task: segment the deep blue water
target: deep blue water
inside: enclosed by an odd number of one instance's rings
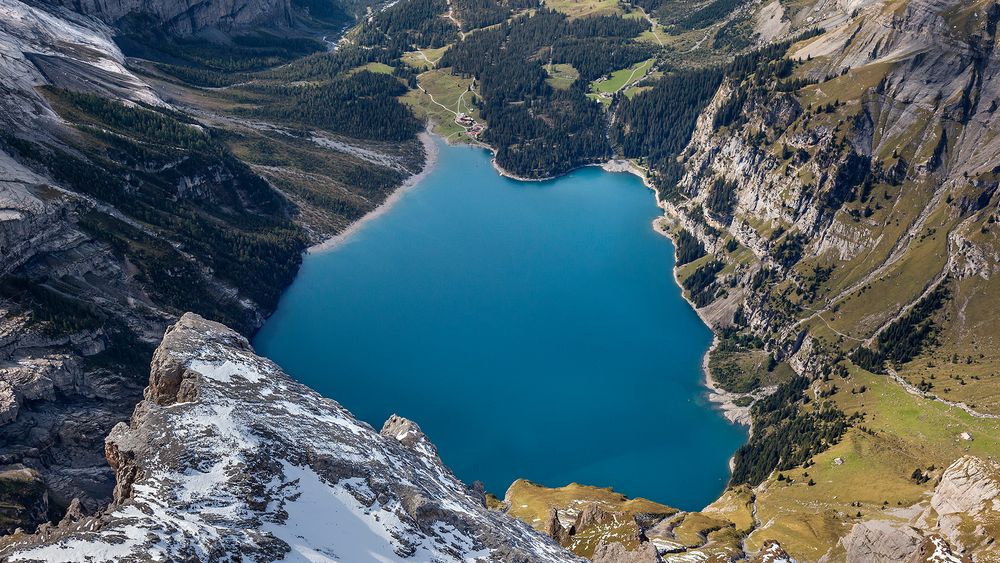
[[[727,460],[746,437],[745,431],[726,422],[705,400],[700,364],[712,335],[682,298],[671,274],[673,251],[670,241],[652,231],[651,222],[659,213],[652,195],[635,176],[588,167],[551,182],[521,183],[498,176],[484,150],[440,144],[440,159],[432,173],[394,205],[333,250],[308,255],[298,277],[285,294],[277,311],[256,337],[255,346],[297,379],[336,400],[377,429],[392,412],[415,420],[437,446],[444,461],[465,481],[481,480],[499,496],[519,476],[553,487],[573,482],[603,486],[684,509],[699,509],[719,495],[728,477]]]

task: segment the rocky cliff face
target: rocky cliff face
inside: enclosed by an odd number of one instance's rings
[[[905,561],[909,562],[942,561],[996,561],[998,556],[994,543],[1000,532],[1000,466],[995,462],[969,456],[958,460],[945,470],[930,499],[922,504],[923,511],[916,517],[909,520],[874,520],[857,524],[826,559],[831,561],[845,558],[849,561]]]
[[[966,314],[972,303],[986,303],[995,290],[1000,244],[992,228],[998,214],[996,153],[1000,150],[993,81],[1000,58],[995,47],[1000,8],[992,2],[886,0],[882,1],[805,3],[792,12],[768,4],[769,20],[782,20],[786,39],[811,30],[813,36],[791,43],[787,56],[796,66],[786,77],[729,76],[699,119],[691,141],[681,157],[685,173],[678,186],[682,197],[665,203],[669,218],[691,234],[726,264],[725,276],[709,287],[710,297],[699,304],[702,317],[718,329],[738,325],[763,341],[765,350],[803,374],[825,370],[860,346],[871,347],[876,338],[936,290],[960,296],[937,321],[942,343],[965,352],[973,348],[986,374],[1000,359],[995,353],[968,343],[993,338],[988,328],[969,323]],[[974,393],[990,404],[992,379]]]
[[[99,455],[102,439],[117,420],[123,419],[141,394],[142,383],[114,371],[87,366],[87,359],[99,356],[108,347],[111,329],[96,324],[68,331],[52,331],[25,307],[30,279],[41,280],[58,293],[103,303],[109,313],[125,318],[132,329],[152,343],[170,318],[130,282],[126,266],[76,224],[80,213],[94,207],[94,202],[62,187],[44,174],[15,159],[13,150],[0,142],[0,332],[0,466],[20,463],[44,472],[52,494],[52,506],[61,509],[78,496],[90,510],[107,499],[113,475]],[[124,58],[110,39],[110,30],[98,22],[70,12],[53,13],[15,0],[0,1],[0,70],[5,86],[0,96],[0,120],[5,136],[22,132],[31,139],[49,139],[58,119],[35,88],[49,82],[43,69],[60,68],[63,78],[84,77],[96,90],[148,103],[159,103],[152,91],[123,67]],[[21,519],[21,525],[32,526],[48,517],[35,512],[34,517]]]
[[[94,18],[112,26],[156,26],[175,35],[184,36],[201,35],[219,38],[218,31],[226,34],[265,29],[276,31],[296,27],[302,18],[309,15],[309,2],[297,2],[293,0],[211,0],[203,2],[187,2],[167,0],[33,0],[37,5],[59,7],[75,13]],[[335,13],[344,18],[361,14],[372,2],[365,0],[331,0],[324,10],[324,14]]]
[[[737,475],[796,437],[796,431],[778,427],[791,417],[801,420],[827,407],[855,417],[843,439],[809,438],[798,451],[809,450],[792,482],[785,479],[794,464],[772,464],[753,480],[753,523],[740,547],[747,553],[762,552],[765,540],[777,539],[795,559],[859,560],[991,560],[997,548],[984,545],[994,516],[975,508],[970,519],[927,517],[921,494],[938,494],[932,481],[909,478],[915,467],[949,467],[940,486],[947,488],[960,467],[987,463],[993,447],[971,448],[976,457],[957,460],[971,451],[960,429],[939,438],[928,437],[922,424],[941,424],[935,405],[948,405],[947,424],[996,433],[998,366],[995,323],[978,314],[996,300],[1000,257],[997,146],[996,44],[1000,7],[993,1],[922,0],[761,2],[754,21],[761,39],[787,42],[788,50],[747,71],[731,70],[698,120],[692,139],[678,160],[685,171],[675,193],[664,190],[665,230],[692,233],[706,252],[677,270],[681,282],[696,280],[698,313],[718,332],[720,343],[708,364],[724,388],[753,403],[798,375],[808,389],[785,400],[790,409],[753,432],[751,455],[736,458]],[[847,452],[873,464],[853,480],[813,469],[812,462],[839,468]],[[871,492],[865,485],[876,480],[917,488],[903,499]],[[927,413],[904,431],[888,425],[904,407]],[[871,364],[855,360],[861,350],[892,351]],[[887,449],[900,452],[896,467],[876,460]],[[914,403],[887,399],[900,384]]]
[[[308,237],[318,243],[381,202],[396,185],[423,165],[423,154],[417,141],[388,146],[315,133],[315,151],[336,177],[375,171],[382,182],[379,197],[356,196],[353,182],[330,182],[319,187],[352,200],[347,218],[331,206],[320,209],[290,201],[210,133],[214,128],[239,127],[241,137],[254,125],[274,135],[292,137],[286,124],[245,123],[203,112],[206,124],[193,118],[148,75],[136,76],[112,37],[121,30],[109,24],[124,14],[148,8],[160,11],[143,21],[171,20],[167,31],[181,35],[205,26],[238,32],[238,27],[265,17],[266,9],[223,2],[191,4],[165,2],[59,3],[0,0],[0,165],[0,470],[27,467],[39,472],[47,486],[51,515],[61,514],[75,497],[87,513],[109,502],[115,477],[102,455],[103,440],[115,423],[126,419],[141,396],[148,359],[167,326],[186,310],[196,310],[248,334],[257,328],[293,275]],[[266,168],[270,174],[326,179],[314,174],[304,175],[294,166]],[[27,511],[20,525],[33,530],[44,511]],[[160,126],[142,129],[151,119]]]
[[[176,34],[188,35],[208,29],[213,29],[228,32],[259,26],[288,26],[292,24],[293,12],[290,0],[215,0],[195,3],[157,0],[56,0],[63,6],[79,13],[97,18],[110,24],[115,24],[127,16],[143,16]]]
[[[8,128],[7,133],[37,125],[38,120],[55,119],[56,115],[44,102],[35,88],[51,82],[46,70],[63,81],[80,80],[91,90],[113,96],[152,104],[161,103],[149,87],[124,67],[125,58],[112,39],[113,29],[92,17],[63,8],[39,6],[17,0],[3,0],[0,4],[0,74],[4,77],[5,87],[0,94],[0,121]],[[19,175],[10,179],[41,183],[37,177],[24,178]]]
[[[435,448],[415,423],[393,416],[379,432],[352,417],[345,409],[291,379],[269,361],[255,355],[244,337],[225,327],[189,313],[168,330],[153,359],[148,387],[130,422],[117,425],[107,440],[105,450],[117,477],[114,502],[102,515],[71,521],[33,536],[7,537],[0,552],[4,561],[67,561],[90,557],[105,560],[212,560],[236,554],[259,562],[285,558],[402,561],[577,561],[575,557],[519,521],[486,508],[482,494],[459,482],[439,460]]]
[[[997,553],[996,541],[1000,534],[1000,462],[968,456],[960,459],[946,469],[930,500],[929,505],[921,515],[918,522],[921,527],[944,539],[962,553]],[[941,541],[934,541],[936,549],[944,549]]]
[[[1000,254],[995,238],[980,228],[996,211],[995,155],[999,152],[993,68],[1000,64],[994,41],[1000,10],[995,3],[939,0],[889,0],[861,2],[819,2],[782,17],[788,26],[785,36],[818,27],[826,31],[792,46],[787,56],[801,64],[793,76],[805,85],[793,90],[728,80],[700,118],[691,143],[682,157],[686,172],[679,189],[691,198],[674,210],[711,251],[731,237],[752,251],[756,262],[736,265],[738,297],[704,307],[717,326],[727,326],[756,267],[781,271],[797,286],[793,306],[777,307],[759,287],[747,294],[749,322],[782,356],[804,352],[792,362],[808,365],[814,335],[852,340],[868,341],[949,275],[954,280],[980,278],[981,292],[986,294]],[[925,262],[924,271],[905,275],[923,276],[908,293],[892,289],[883,308],[851,301],[852,293],[902,274],[928,238],[940,232],[948,240],[944,250]],[[728,213],[708,213],[708,201],[718,181],[733,186],[733,203]],[[826,278],[808,288],[813,267],[832,267]],[[828,322],[839,313],[856,321],[845,330]],[[736,108],[736,118],[720,119],[720,112]]]

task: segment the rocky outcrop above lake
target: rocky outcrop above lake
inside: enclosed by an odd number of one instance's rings
[[[921,535],[909,525],[878,520],[856,524],[847,535],[841,541],[848,559],[856,561],[903,561],[916,551],[921,542]]]
[[[232,126],[230,121],[202,123],[166,101],[160,85],[127,61],[113,38],[124,30],[109,24],[119,14],[150,4],[168,18],[174,9],[179,26],[224,28],[227,24],[184,12],[187,5],[168,2],[71,3],[0,0],[0,221],[0,468],[25,466],[39,472],[48,489],[50,513],[23,511],[16,525],[28,530],[63,513],[76,497],[83,512],[89,513],[109,503],[115,478],[103,455],[103,440],[116,423],[127,419],[142,395],[149,359],[167,326],[187,310],[199,311],[248,335],[258,328],[294,275],[306,244],[328,238],[377,205],[424,161],[419,142],[381,143],[316,133],[315,150],[337,162],[330,169],[379,171],[379,197],[360,197],[365,188],[325,179],[356,201],[343,215],[331,206],[310,206],[301,199],[292,201],[207,134],[212,128]],[[109,123],[107,118],[134,112],[167,125],[174,133],[148,135],[123,122]],[[234,21],[250,16],[238,3],[212,2],[189,5],[193,12],[212,14],[234,10]],[[267,173],[299,178],[301,171],[294,165]],[[93,135],[114,137],[114,150]],[[261,256],[269,256],[256,271],[248,265]],[[191,138],[200,138],[198,150],[185,145]],[[225,36],[211,32],[207,38],[225,43]],[[186,29],[166,30],[182,36]],[[272,132],[277,125],[260,122]],[[0,491],[0,504],[9,492]]]
[[[927,508],[918,521],[918,525],[945,539],[952,546],[962,553],[985,553],[999,548],[995,543],[1000,534],[1000,463],[974,456],[966,456],[956,461],[945,470]]]
[[[659,563],[664,560],[658,556],[656,547],[651,543],[647,542],[632,550],[627,549],[622,542],[614,542],[602,541],[596,549],[591,559],[595,563]]]
[[[579,560],[522,522],[486,508],[482,495],[457,480],[438,457],[435,448],[414,422],[392,416],[380,433],[354,417],[340,405],[295,382],[270,361],[256,356],[245,338],[222,325],[188,313],[167,332],[152,361],[149,384],[129,423],[118,424],[107,439],[105,451],[117,477],[114,502],[103,514],[64,523],[31,536],[7,537],[0,553],[4,561],[66,561],[91,556],[105,560],[216,560],[225,553],[263,562],[281,559],[290,553],[305,557],[323,555],[346,561],[370,560],[555,562]]]

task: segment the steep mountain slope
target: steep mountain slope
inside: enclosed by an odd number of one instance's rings
[[[156,96],[123,66],[124,58],[111,41],[108,28],[76,15],[56,16],[19,2],[5,0],[0,6],[0,44],[5,87],[0,102],[0,117],[6,137],[0,144],[0,268],[4,289],[0,298],[0,387],[4,388],[0,417],[2,421],[3,463],[23,463],[46,472],[53,503],[65,505],[75,495],[92,507],[108,495],[113,476],[100,458],[101,438],[141,395],[141,381],[85,366],[82,358],[99,356],[107,347],[114,328],[88,316],[86,308],[71,308],[76,302],[62,298],[66,290],[32,290],[11,278],[25,279],[32,272],[53,280],[79,280],[76,293],[87,295],[118,314],[135,307],[126,317],[134,332],[151,342],[165,326],[167,316],[129,282],[125,266],[112,256],[110,249],[93,241],[78,224],[79,212],[93,206],[93,202],[66,189],[19,159],[7,143],[10,134],[22,131],[35,140],[50,137],[44,124],[56,121],[56,116],[35,88],[47,82],[37,60],[60,66],[65,76],[85,76],[95,88],[133,97],[138,101],[157,103]],[[55,321],[57,309],[71,310],[71,331],[40,327],[38,316]],[[49,313],[32,313],[32,302]],[[64,407],[50,408],[58,396]],[[47,514],[47,505],[35,514]],[[35,502],[47,504],[40,496]]]
[[[888,559],[934,555],[923,540],[987,561],[995,547],[946,537],[928,519],[910,521],[946,467],[982,461],[1000,453],[995,309],[1000,248],[995,226],[998,216],[995,77],[998,6],[996,2],[878,0],[860,1],[685,2],[667,1],[642,4],[664,22],[662,33],[652,21],[654,38],[663,46],[654,65],[664,76],[611,99],[608,118],[615,150],[645,171],[667,213],[657,226],[678,243],[678,277],[693,305],[719,337],[708,363],[716,398],[734,418],[754,421],[754,438],[736,454],[730,492],[703,513],[664,519],[662,528],[639,526],[649,540],[675,543],[660,550],[716,556],[761,552],[775,539],[794,557],[804,560],[867,556],[853,547],[879,541],[866,533],[869,522],[883,540],[904,546]],[[529,502],[531,522],[549,523],[548,511],[580,510],[585,498],[565,500],[566,490],[533,492],[513,486],[508,511]],[[567,546],[577,545],[571,517],[560,517],[561,525],[549,528]],[[718,516],[746,500],[755,516],[749,523]],[[980,539],[996,535],[991,515],[972,516]],[[618,521],[629,522],[629,510],[603,506]],[[686,522],[702,536],[685,545]],[[904,524],[884,526],[885,512]],[[721,550],[705,549],[714,535]],[[747,500],[734,493],[749,487]]]
[[[273,29],[292,28],[310,24],[310,18],[319,18],[344,23],[364,13],[370,3],[363,0],[348,0],[324,2],[315,2],[308,0],[216,0],[205,2],[183,2],[171,0],[36,0],[29,3],[48,8],[64,8],[68,11],[97,19],[109,25],[128,29],[155,26],[179,36],[203,35],[223,38],[226,34],[243,30],[264,28]]]
[[[294,274],[305,246],[332,235],[377,205],[424,163],[420,144],[412,135],[392,145],[315,131],[262,118],[251,122],[271,135],[303,144],[295,161],[261,170],[236,155],[227,143],[235,127],[206,113],[202,124],[171,100],[179,86],[164,95],[160,84],[128,61],[111,37],[119,31],[92,17],[57,6],[0,0],[0,190],[0,467],[0,484],[10,484],[22,517],[0,520],[0,532],[34,525],[60,514],[77,497],[84,511],[93,511],[110,500],[114,476],[101,455],[102,441],[115,423],[125,419],[141,396],[146,363],[168,324],[190,309],[223,321],[248,334],[258,327]],[[274,65],[323,47],[317,40],[253,34],[246,48],[185,39],[201,54],[227,49],[231,56]],[[289,201],[262,173],[312,179],[325,199]],[[32,469],[31,499],[20,493],[25,467]],[[322,162],[321,176],[306,164]]]
[[[576,561],[572,555],[513,518],[486,509],[482,492],[468,489],[443,466],[434,447],[413,422],[393,416],[379,432],[353,418],[345,409],[291,379],[272,363],[255,355],[244,337],[221,325],[188,313],[168,330],[152,361],[149,385],[129,424],[119,423],[106,441],[106,453],[118,476],[114,503],[103,515],[69,522],[34,536],[6,538],[0,552],[5,561],[131,560],[211,560],[238,555],[257,561],[274,561],[289,556],[298,560],[387,561]]]
[[[847,374],[846,354],[860,369],[900,376],[943,400],[967,401],[966,411],[990,413],[1000,407],[994,400],[996,354],[991,327],[970,313],[995,299],[997,240],[990,226],[997,212],[993,101],[980,87],[997,59],[992,46],[999,14],[995,5],[970,6],[952,2],[874,2],[809,13],[830,30],[792,46],[788,56],[798,64],[786,79],[758,74],[726,81],[699,121],[690,145],[682,156],[686,173],[669,208],[722,263],[699,304],[718,329],[728,327],[726,343],[753,336],[777,359],[789,362],[800,373]],[[918,381],[940,373],[934,362],[958,364],[958,357],[976,377],[951,388]],[[705,267],[702,259],[682,268],[682,280]],[[720,381],[737,391],[738,381]]]
[[[18,125],[24,126],[36,119],[51,118],[56,114],[47,110],[34,87],[48,83],[43,70],[47,66],[36,62],[47,61],[64,73],[87,81],[91,87],[112,94],[147,103],[157,103],[157,98],[148,87],[124,67],[124,57],[111,38],[112,29],[99,22],[68,10],[52,12],[15,0],[9,0],[0,5],[0,47],[3,51],[0,67],[6,80],[0,103],[4,111],[0,115],[8,128]]]
[[[223,0],[195,3],[146,0],[115,1],[95,0],[85,2],[62,0],[58,4],[84,15],[95,17],[109,24],[114,24],[129,16],[146,17],[175,33],[187,35],[205,30],[216,30],[225,32],[262,25],[291,25],[293,18],[292,3],[288,0]]]
[[[753,486],[755,523],[742,547],[752,553],[774,538],[794,557],[805,560],[839,557],[870,540],[864,529],[887,513],[906,521],[952,463],[979,463],[998,452],[997,354],[995,312],[1000,245],[994,225],[998,216],[995,108],[996,26],[1000,12],[996,2],[891,1],[857,2],[773,2],[761,7],[792,42],[746,71],[730,71],[696,122],[691,141],[678,158],[682,171],[678,185],[660,185],[666,215],[660,226],[677,238],[680,254],[692,257],[677,270],[690,298],[720,337],[708,366],[726,401],[753,402],[754,436],[736,455],[733,483]],[[916,540],[888,560],[915,555],[922,540],[941,532],[925,519],[898,528],[872,524],[887,542],[897,533]],[[995,547],[939,537],[936,541],[974,558],[989,560]],[[972,516],[983,538],[997,535],[992,516]],[[761,16],[755,20],[762,37],[774,31],[763,26]],[[975,461],[958,461],[964,454],[975,454]]]

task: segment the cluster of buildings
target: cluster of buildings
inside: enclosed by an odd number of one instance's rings
[[[458,113],[455,120],[456,123],[466,128],[466,131],[469,136],[473,138],[478,138],[479,136],[485,128],[485,126],[479,123],[473,118],[467,114],[463,113]]]

